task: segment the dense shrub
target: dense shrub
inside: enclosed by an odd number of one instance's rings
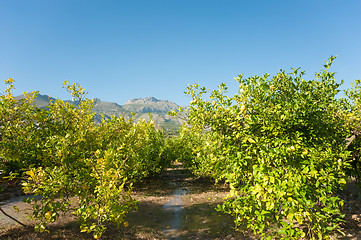
[[[272,78],[267,74],[244,79],[241,75],[235,79],[240,83],[238,93],[232,97],[226,96],[227,88],[225,84],[220,85],[218,90],[211,91],[209,99],[202,96],[208,94],[205,88],[201,88],[196,84],[189,87],[187,93],[193,98],[188,115],[188,130],[196,135],[203,135],[203,143],[194,148],[192,163],[200,174],[210,175],[216,179],[228,181],[231,187],[229,198],[219,209],[234,216],[235,223],[239,227],[244,226],[267,239],[278,237],[289,239],[304,238],[324,238],[339,227],[338,223],[342,220],[341,210],[343,202],[334,191],[345,184],[349,153],[346,149],[345,140],[349,133],[345,119],[338,114],[344,109],[341,101],[336,98],[340,84],[335,82],[334,73],[328,71],[335,57],[331,57],[324,70],[316,74],[316,80],[303,80],[304,73],[295,68],[289,75],[282,70]]]

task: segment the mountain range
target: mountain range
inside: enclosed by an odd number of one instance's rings
[[[94,106],[92,110],[96,113],[95,118],[95,122],[100,122],[103,114],[105,118],[109,118],[113,115],[117,116],[121,115],[127,118],[133,118],[136,122],[140,119],[149,120],[149,116],[159,126],[163,128],[167,133],[174,134],[182,124],[182,120],[179,118],[171,117],[168,113],[169,111],[177,109],[180,107],[176,103],[166,100],[160,100],[153,97],[147,97],[145,98],[138,98],[127,101],[124,105],[120,105],[116,103],[112,102],[103,101],[97,98],[94,99]],[[41,108],[48,106],[50,101],[55,101],[56,99],[51,97],[47,95],[38,94],[35,99],[35,105]],[[79,104],[77,102],[69,100],[65,101],[75,105]],[[23,98],[23,96],[22,95],[15,97],[18,99]]]

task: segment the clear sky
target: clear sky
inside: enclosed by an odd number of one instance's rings
[[[321,69],[325,61],[332,55],[338,56],[331,70],[337,72],[336,79],[345,81],[343,88],[348,88],[352,80],[361,78],[361,0],[265,0],[261,1],[225,0],[72,0],[0,0],[0,79],[15,78],[16,95],[26,91],[39,90],[41,94],[47,94],[57,98],[70,99],[69,94],[61,87],[64,80],[82,85],[89,93],[88,97],[124,104],[129,99],[152,96],[173,101],[180,105],[186,105],[191,100],[184,93],[188,84],[196,83],[214,90],[220,83],[225,82],[236,93],[237,83],[232,79],[243,72],[245,77],[267,73],[274,74],[281,68],[290,71],[291,67],[300,67],[306,71],[305,79],[312,79],[315,72]],[[4,84],[0,84],[0,92],[4,91]]]

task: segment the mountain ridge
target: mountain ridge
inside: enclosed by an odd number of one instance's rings
[[[120,115],[126,118],[132,118],[136,121],[139,121],[141,119],[148,120],[152,119],[158,126],[162,127],[165,131],[174,133],[181,125],[183,121],[179,118],[171,117],[167,112],[178,109],[180,106],[175,103],[168,100],[161,100],[154,97],[146,97],[144,98],[137,98],[128,100],[125,104],[121,105],[117,103],[104,101],[98,98],[94,98],[94,105],[92,110],[95,114],[95,121],[100,123],[103,115],[108,119],[113,115],[118,116]],[[38,94],[34,101],[36,106],[43,108],[47,107],[51,101],[57,100],[48,95]],[[77,101],[67,100],[63,100],[70,103],[74,105],[78,105]],[[25,96],[22,95],[14,97],[17,99],[23,98]],[[148,116],[150,112],[151,116]]]

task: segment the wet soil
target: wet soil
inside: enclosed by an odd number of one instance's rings
[[[228,186],[224,185],[215,185],[211,179],[203,178],[195,178],[189,171],[182,168],[181,165],[175,165],[172,169],[168,169],[159,179],[153,179],[137,186],[134,195],[140,202],[138,211],[132,212],[127,218],[130,224],[135,226],[139,231],[136,233],[140,235],[148,235],[150,240],[154,238],[146,232],[142,232],[140,226],[150,229],[158,233],[157,236],[161,236],[160,239],[255,239],[242,235],[234,230],[234,224],[231,216],[215,210],[218,203],[220,205],[229,192]]]
[[[158,177],[145,179],[134,186],[132,196],[139,201],[138,208],[130,212],[127,217],[128,227],[121,226],[119,229],[111,225],[108,226],[108,230],[103,234],[102,239],[256,239],[253,237],[247,237],[234,230],[234,224],[231,217],[215,210],[216,206],[221,203],[227,195],[229,190],[226,185],[215,185],[211,179],[203,178],[196,178],[187,170],[183,169],[180,164],[175,164]],[[28,218],[27,214],[31,212],[31,206],[21,201],[25,196],[12,198],[2,203],[1,207],[4,211],[30,227],[26,228],[21,226],[1,213],[0,214],[0,239],[92,239],[92,234],[80,233],[79,225],[72,214],[61,215],[58,221],[48,226],[49,233],[36,233],[33,229],[35,222]],[[15,205],[20,211],[14,210]]]
[[[215,210],[216,204],[221,204],[229,190],[227,185],[215,185],[211,179],[203,178],[196,178],[187,170],[183,169],[180,164],[176,164],[157,178],[145,179],[133,187],[133,197],[139,201],[138,208],[130,212],[126,219],[130,226],[117,228],[111,225],[108,226],[108,230],[104,233],[102,239],[230,239],[258,239],[251,232],[247,232],[243,235],[235,231],[232,217]],[[3,210],[30,227],[26,228],[21,226],[0,213],[0,239],[92,239],[92,234],[80,233],[79,225],[70,213],[60,217],[58,221],[48,227],[49,232],[37,233],[33,231],[34,222],[27,218],[26,213],[30,212],[31,208],[28,204],[21,202],[22,196],[0,203]],[[348,190],[342,193],[345,199],[345,207],[346,221],[343,227],[345,235],[335,234],[332,239],[361,239],[361,195],[354,190],[352,185],[347,188]],[[14,209],[15,205],[19,208],[19,213]]]

